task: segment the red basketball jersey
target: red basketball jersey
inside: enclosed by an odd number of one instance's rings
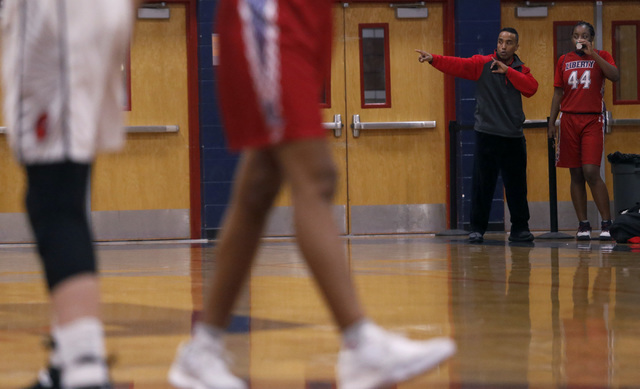
[[[585,55],[580,55],[574,51],[560,57],[556,67],[554,81],[554,87],[561,87],[564,91],[561,107],[561,112],[578,113],[599,113],[603,111],[604,107],[603,99],[605,78],[601,68],[591,56]],[[598,51],[598,54],[609,63],[615,66],[615,63],[610,53],[603,51]]]

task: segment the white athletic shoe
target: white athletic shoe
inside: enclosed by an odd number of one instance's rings
[[[612,240],[612,237],[610,232],[610,228],[612,224],[612,220],[603,220],[601,223],[601,231],[599,236],[599,240],[603,240],[608,241]]]
[[[223,340],[208,339],[204,342],[202,339],[197,342],[193,340],[180,345],[176,358],[170,369],[168,377],[170,383],[174,386],[181,389],[246,389],[246,384],[242,380],[231,373],[227,365],[225,358],[225,350]]]
[[[576,239],[580,241],[589,240],[591,239],[591,233],[592,229],[589,222],[579,222],[579,226],[578,230],[576,234]]]
[[[456,350],[455,342],[448,338],[437,338],[426,341],[413,341],[386,331],[373,324],[366,324],[362,330],[363,334],[359,345],[353,349],[343,348],[340,352],[337,367],[339,389],[376,389],[389,386],[412,378],[433,368],[454,354]]]

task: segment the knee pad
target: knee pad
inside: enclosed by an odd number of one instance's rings
[[[91,234],[86,212],[86,196],[90,165],[65,162],[55,164],[27,166],[28,189],[26,199],[26,207],[45,273],[49,290],[68,278],[83,273],[96,273],[96,267]]]

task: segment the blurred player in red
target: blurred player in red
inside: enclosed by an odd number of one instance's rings
[[[332,38],[332,0],[221,0],[218,11],[218,26],[220,37],[220,63],[218,76],[222,111],[230,149],[242,151],[242,157],[236,174],[232,200],[226,215],[217,247],[216,272],[205,307],[204,320],[196,325],[192,339],[181,346],[169,374],[169,380],[176,387],[188,389],[245,388],[245,383],[231,373],[224,359],[223,335],[239,293],[249,274],[268,213],[284,181],[290,183],[298,245],[342,333],[342,345],[337,368],[338,379],[341,389],[376,388],[405,380],[436,366],[455,352],[455,346],[449,338],[443,338],[422,342],[411,341],[385,331],[367,319],[357,298],[345,255],[331,211],[337,172],[321,121],[318,103],[322,84],[329,70]]]
[[[572,33],[572,42],[577,49],[560,57],[555,70],[554,83],[554,94],[552,100],[548,126],[548,138],[557,138],[557,147],[556,166],[570,168],[571,184],[571,197],[579,222],[579,226],[576,236],[577,240],[591,240],[591,227],[587,217],[587,201],[586,184],[588,184],[599,212],[602,218],[600,240],[610,240],[611,213],[609,195],[605,184],[600,175],[600,166],[604,147],[605,111],[603,99],[605,78],[615,82],[619,79],[619,72],[610,53],[592,48],[595,35],[595,29],[590,23],[582,21],[574,26]],[[555,121],[561,111],[560,130],[556,129]]]

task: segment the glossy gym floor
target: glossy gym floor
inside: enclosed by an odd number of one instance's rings
[[[531,244],[510,244],[505,234],[487,234],[483,244],[468,244],[464,237],[442,237],[419,235],[342,238],[362,300],[370,316],[385,327],[419,340],[445,335],[456,339],[458,354],[438,369],[396,388],[640,388],[640,246],[594,241],[580,244],[574,240],[537,240]],[[204,286],[216,268],[213,242],[147,242],[97,245],[101,266],[104,313],[109,354],[115,357],[112,372],[117,389],[171,388],[164,380],[178,344],[187,338],[194,320],[201,314]],[[264,240],[251,278],[237,307],[227,340],[236,373],[248,381],[252,389],[280,388],[335,389],[334,366],[339,345],[337,333],[302,260],[293,240]],[[1,245],[0,250],[0,389],[18,388],[30,383],[47,360],[43,342],[48,331],[48,303],[33,245]]]

